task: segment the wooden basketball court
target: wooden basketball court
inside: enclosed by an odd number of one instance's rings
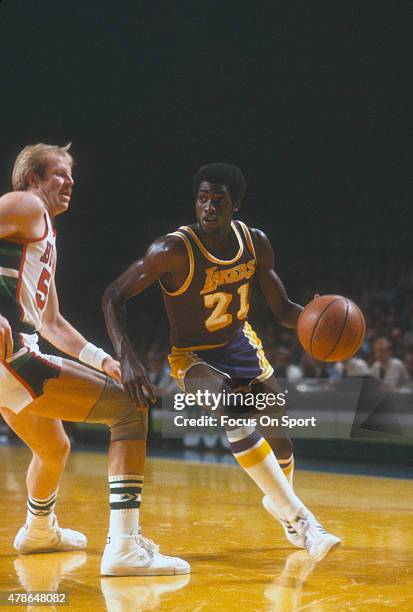
[[[298,471],[295,478],[295,489],[330,531],[342,537],[343,545],[319,564],[314,564],[304,552],[292,548],[284,538],[281,529],[262,508],[260,491],[237,466],[210,465],[159,459],[148,459],[143,496],[142,522],[144,534],[157,542],[164,553],[178,555],[191,562],[192,574],[188,576],[153,578],[101,578],[99,574],[100,557],[105,543],[108,516],[105,454],[78,452],[72,453],[61,488],[57,509],[60,525],[82,530],[90,539],[86,552],[18,556],[13,552],[12,541],[25,516],[25,471],[30,455],[23,447],[0,446],[2,477],[0,486],[1,546],[0,591],[66,591],[69,595],[69,606],[60,609],[120,612],[152,610],[171,610],[183,612],[236,611],[352,611],[409,610],[413,609],[412,573],[413,565],[413,480]],[[30,606],[30,611],[59,609],[47,606]],[[0,609],[26,609],[20,606]]]

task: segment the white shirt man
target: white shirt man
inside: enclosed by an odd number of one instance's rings
[[[365,376],[369,375],[369,368],[366,362],[360,358],[354,357],[344,362],[339,362],[335,365],[337,370],[343,378],[349,378]]]
[[[374,377],[381,381],[382,384],[391,388],[398,388],[409,382],[409,376],[403,362],[399,359],[391,356],[392,352],[390,342],[385,338],[379,338],[374,342],[373,349],[373,353],[376,360],[370,368],[370,374]]]

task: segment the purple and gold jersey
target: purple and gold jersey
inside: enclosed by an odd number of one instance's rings
[[[177,236],[182,239],[188,252],[189,264],[189,272],[187,278],[179,289],[170,293],[161,285],[165,306],[171,327],[171,344],[177,348],[206,349],[222,346],[234,340],[246,322],[249,309],[249,293],[256,267],[256,257],[250,233],[246,225],[239,221],[233,221],[231,225],[239,246],[237,254],[230,260],[222,260],[209,253],[193,229],[187,226],[181,227],[171,235]]]

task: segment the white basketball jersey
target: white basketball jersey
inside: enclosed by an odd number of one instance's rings
[[[47,304],[50,284],[54,275],[56,253],[55,242],[55,233],[49,216],[46,211],[44,216],[45,230],[43,237],[37,240],[22,240],[4,239],[0,240],[0,313],[7,318],[14,334],[20,333],[31,334],[40,329],[44,312]]]

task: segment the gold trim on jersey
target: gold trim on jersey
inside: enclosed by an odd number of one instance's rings
[[[194,257],[192,247],[190,241],[182,232],[176,231],[167,235],[171,236],[172,235],[177,236],[183,240],[187,250],[189,258],[189,272],[184,282],[181,287],[176,290],[172,292],[169,291],[165,288],[160,279],[159,278],[159,283],[163,291],[168,295],[174,297],[182,294],[186,291],[192,280],[194,272]]]
[[[254,379],[255,382],[261,382],[267,380],[274,372],[273,368],[268,361],[265,355],[262,344],[261,340],[248,322],[245,322],[243,329],[243,333],[248,340],[251,346],[256,349],[257,355],[262,372],[259,376]]]
[[[230,260],[222,260],[216,257],[209,253],[196,234],[191,228],[187,226],[183,226],[182,228],[189,232],[204,256],[209,260],[214,263],[223,264],[225,265],[235,263],[241,256],[243,252],[243,243],[240,235],[236,226],[232,220],[231,226],[236,235],[239,244],[239,248],[238,252],[234,258]]]
[[[241,226],[248,246],[252,255],[256,261],[256,255],[255,250],[250,232],[248,227],[242,221],[238,221],[238,222]]]

